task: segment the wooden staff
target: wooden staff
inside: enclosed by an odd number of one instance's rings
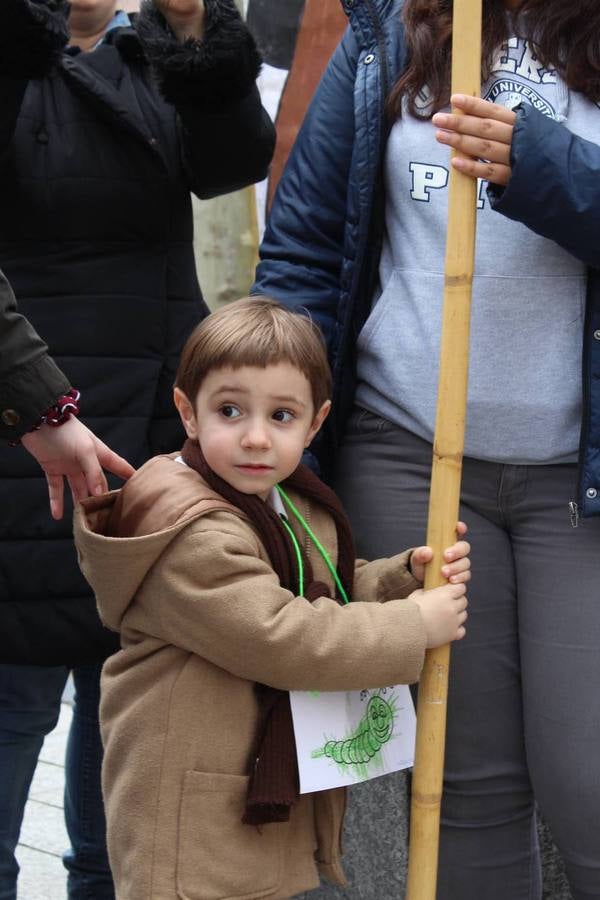
[[[459,512],[460,488],[467,396],[470,312],[475,242],[477,181],[451,168],[450,175],[443,320],[437,410],[427,534],[427,542],[434,550],[433,559],[427,567],[424,588],[430,589],[445,583],[441,573],[443,549],[454,543]],[[406,900],[436,900],[440,813],[442,792],[450,646],[446,645],[428,652],[419,685],[415,765],[413,773],[408,879]],[[455,0],[453,11],[452,70],[451,92],[479,96],[481,87],[481,46],[482,0]]]

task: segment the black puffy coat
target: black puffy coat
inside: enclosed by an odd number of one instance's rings
[[[206,311],[197,282],[193,253],[190,190],[204,198],[231,191],[266,176],[275,136],[254,84],[261,60],[231,0],[206,0],[205,41],[178,43],[149,2],[132,28],[120,28],[106,34],[106,43],[90,54],[66,49],[66,4],[60,0],[41,6],[26,0],[4,0],[0,38],[0,265],[14,288],[21,312],[28,317],[73,385],[82,391],[83,419],[107,444],[137,467],[152,455],[176,449],[183,438],[171,398],[176,363],[184,340]],[[45,482],[34,460],[21,448],[0,449],[0,662],[67,664],[101,658],[116,648],[114,636],[100,626],[92,596],[77,566],[68,516],[60,524],[50,520]]]

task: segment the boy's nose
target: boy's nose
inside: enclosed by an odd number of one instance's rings
[[[249,424],[248,428],[245,432],[242,442],[243,447],[251,448],[268,449],[271,443],[267,430],[262,423],[254,422]]]

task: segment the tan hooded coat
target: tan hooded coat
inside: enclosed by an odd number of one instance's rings
[[[118,900],[279,900],[318,886],[318,871],[342,884],[340,837],[345,801],[343,789],[300,796],[288,822],[257,828],[240,824],[247,787],[251,751],[260,721],[254,686],[258,681],[281,689],[335,691],[417,681],[424,657],[425,633],[417,604],[400,599],[419,587],[405,567],[407,555],[356,565],[354,601],[391,601],[386,603],[355,602],[343,607],[326,597],[311,604],[283,588],[249,519],[209,489],[197,473],[169,457],[156,457],[140,469],[121,491],[88,500],[75,511],[75,536],[81,568],[95,591],[102,621],[121,634],[123,649],[105,663],[102,681],[101,723],[105,752],[103,779],[110,856]],[[336,563],[336,526],[323,509],[292,493],[292,498]],[[296,522],[290,522],[310,557],[316,580],[332,583],[324,562]]]

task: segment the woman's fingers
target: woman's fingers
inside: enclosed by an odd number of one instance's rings
[[[482,119],[467,115],[458,115],[451,113],[436,113],[432,119],[433,124],[438,128],[450,134],[469,138],[473,141],[477,140],[483,147],[499,145],[509,150],[512,139],[513,126],[504,122],[490,119]]]
[[[469,132],[448,130],[437,130],[435,139],[440,143],[450,146],[464,155],[508,166],[510,162],[510,143],[504,143],[500,140],[493,139],[489,137],[481,137]]]
[[[67,474],[67,480],[70,488],[74,507],[79,502],[85,499],[89,494],[85,475],[81,472],[74,474]]]
[[[64,487],[62,475],[54,475],[46,473],[46,478],[48,487],[50,507],[52,517],[56,520],[62,519],[64,508]]]
[[[504,106],[487,101],[477,97],[459,94],[454,94],[450,97],[452,106],[459,109],[467,116],[472,116],[482,119],[487,119],[496,120],[512,126],[516,120],[516,114],[511,110]]]
[[[449,146],[481,165],[491,164],[510,167],[510,146],[512,138],[512,126],[505,123],[488,119],[483,120],[468,115],[462,116],[451,114],[439,113],[434,116],[432,121],[440,130],[436,131],[436,138],[438,142]],[[466,174],[473,174],[472,170]]]
[[[513,111],[481,99],[462,95],[453,95],[452,102],[455,107],[461,110],[462,114],[448,113],[436,113],[431,121],[439,130],[435,133],[438,142],[451,147],[462,155],[452,159],[452,166],[464,174],[497,184],[506,185],[510,177],[510,149],[516,116]]]
[[[436,131],[436,138],[438,142],[449,146],[464,155],[454,157],[451,161],[452,166],[462,173],[475,178],[480,178],[494,184],[507,185],[511,173],[510,160],[510,146],[499,142],[450,131]]]
[[[486,181],[492,184],[507,186],[511,175],[511,167],[504,165],[462,157],[454,157],[451,161],[451,165],[463,174]]]

